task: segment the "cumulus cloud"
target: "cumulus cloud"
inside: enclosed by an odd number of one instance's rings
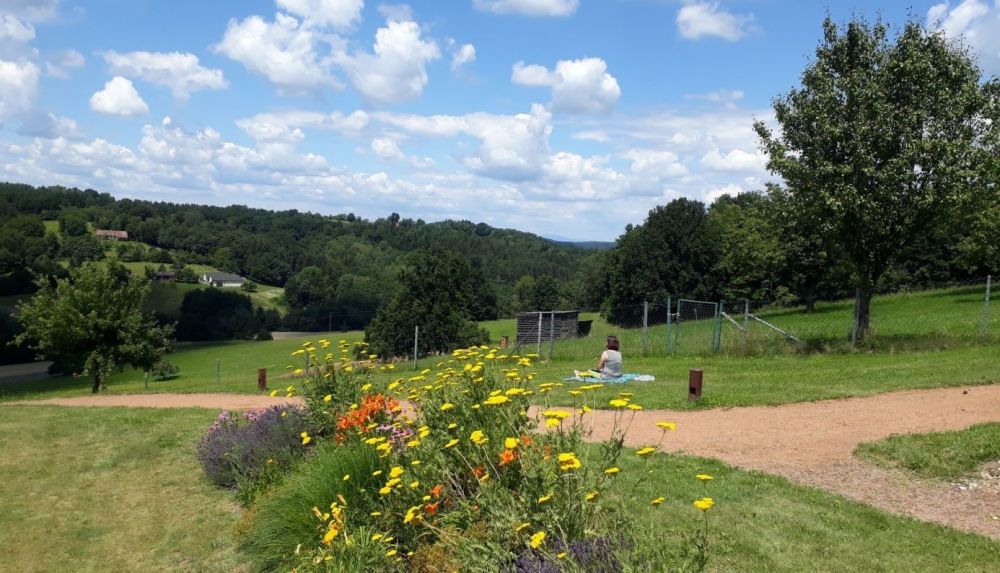
[[[474,4],[478,9],[499,14],[518,14],[530,16],[567,16],[573,14],[579,6],[579,0],[474,0]]]
[[[323,87],[340,87],[340,83],[332,77],[327,59],[320,56],[317,50],[321,42],[331,43],[334,39],[291,16],[279,13],[271,23],[256,15],[250,16],[241,21],[231,20],[222,40],[212,48],[214,52],[224,55],[240,63],[250,71],[262,76],[283,92],[297,94],[312,92]]]
[[[303,18],[307,23],[344,29],[349,28],[361,20],[361,14],[364,4],[364,0],[277,0],[277,6],[287,12]]]
[[[440,57],[440,51],[435,41],[423,38],[420,26],[414,21],[390,20],[376,32],[373,53],[363,52],[351,54],[347,52],[336,53],[333,58],[344,70],[358,92],[370,102],[382,105],[413,99],[421,95],[429,80],[426,68],[428,63]]]
[[[706,2],[696,1],[687,3],[677,11],[676,22],[680,35],[686,39],[698,39],[711,36],[717,37],[730,41],[735,41],[742,38],[752,31],[755,27],[753,14],[734,14],[721,7],[718,2]]]
[[[136,78],[155,84],[168,87],[176,98],[186,100],[192,92],[203,90],[216,90],[225,89],[228,85],[221,70],[207,68],[201,65],[197,56],[190,53],[172,52],[168,53],[141,51],[122,53],[110,51],[102,54],[112,74]]]
[[[705,197],[706,203],[712,203],[723,196],[728,196],[735,197],[744,191],[738,184],[729,184],[724,186],[713,189],[708,192]]]
[[[130,80],[120,76],[116,76],[105,84],[103,89],[93,94],[89,101],[91,109],[98,112],[112,115],[129,116],[135,116],[142,115],[148,112],[148,106],[139,94]]]
[[[358,110],[346,115],[340,112],[325,113],[310,111],[292,111],[265,113],[242,119],[236,121],[236,125],[251,135],[269,130],[278,129],[282,127],[295,128],[307,128],[333,131],[347,135],[356,135],[369,124],[369,114],[364,111]]]
[[[462,67],[475,61],[476,59],[476,50],[474,44],[466,44],[459,46],[453,40],[449,40],[452,55],[451,66],[452,71],[458,72]]]
[[[705,154],[701,160],[702,164],[711,169],[722,171],[739,172],[763,172],[766,167],[766,157],[756,152],[749,152],[739,149],[733,149],[724,155],[717,149],[712,149]]]
[[[554,110],[572,113],[597,114],[610,112],[621,95],[621,90],[616,79],[607,70],[607,64],[601,58],[587,58],[583,59],[559,61],[553,71],[539,65],[526,65],[522,62],[514,63],[512,74],[512,83],[528,86],[546,86],[552,88],[552,106]]]
[[[0,120],[12,117],[29,110],[33,107],[37,93],[39,74],[39,69],[34,63],[27,61],[10,61],[0,60]]]
[[[991,6],[982,0],[964,0],[954,4],[947,2],[936,4],[929,9],[927,19],[931,28],[943,31],[949,38],[960,39],[978,54],[980,66],[989,74],[1000,74],[1000,3],[995,3]]]
[[[29,22],[39,22],[49,20],[53,18],[57,15],[59,6],[59,0],[0,0],[0,11]]]
[[[35,38],[35,29],[31,24],[23,21],[11,14],[4,13],[0,15],[0,41],[5,41],[19,43],[25,43],[30,41]]]
[[[49,76],[61,79],[69,79],[72,70],[80,68],[84,66],[85,60],[84,56],[75,50],[70,49],[55,52],[47,56],[45,63],[46,72]]]
[[[83,134],[76,121],[68,117],[56,115],[52,113],[35,112],[26,114],[21,120],[21,124],[16,131],[20,135],[31,137],[39,137],[49,139],[64,138],[72,140],[83,138]]]

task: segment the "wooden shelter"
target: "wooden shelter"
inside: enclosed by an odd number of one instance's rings
[[[519,313],[516,317],[516,344],[521,345],[535,344],[540,340],[544,343],[554,339],[556,341],[571,338],[579,337],[579,311],[573,310],[571,311],[546,311]],[[539,327],[541,323],[541,336],[539,339]]]

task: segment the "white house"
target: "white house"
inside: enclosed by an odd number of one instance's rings
[[[227,288],[234,287],[239,288],[244,284],[245,279],[235,274],[220,272],[206,272],[201,275],[200,282],[207,285]]]

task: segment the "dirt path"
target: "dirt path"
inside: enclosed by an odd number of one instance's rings
[[[1000,385],[895,392],[868,397],[764,407],[747,407],[686,412],[666,411],[638,411],[625,444],[637,446],[657,443],[661,434],[654,422],[665,420],[678,423],[677,431],[669,433],[664,444],[665,450],[718,459],[738,467],[783,476],[794,482],[824,489],[894,513],[899,513],[1000,539],[1000,486],[961,489],[955,485],[916,480],[899,471],[876,468],[854,458],[852,452],[859,443],[881,439],[893,433],[916,433],[961,429],[977,423],[1000,420]],[[211,394],[139,394],[50,399],[26,402],[21,404],[79,406],[183,407],[243,409],[298,401],[257,395]],[[613,411],[593,411],[593,440],[605,439],[612,426]]]

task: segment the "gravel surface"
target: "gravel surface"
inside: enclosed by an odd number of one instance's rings
[[[968,487],[968,483],[942,483],[915,479],[902,471],[879,468],[854,458],[852,452],[859,443],[878,440],[889,435],[963,429],[973,424],[1000,420],[1000,385],[889,392],[875,396],[764,407],[746,407],[683,412],[662,410],[637,412],[625,441],[629,447],[658,444],[661,431],[654,426],[657,421],[676,421],[678,430],[668,433],[662,447],[666,450],[719,459],[737,467],[779,475],[797,483],[817,487],[889,511],[1000,539],[1000,491],[991,480],[977,480],[977,487]],[[62,398],[22,402],[33,405],[163,407],[243,409],[301,401],[257,395],[209,394],[137,394]],[[605,439],[613,426],[614,411],[594,411],[586,416],[592,426],[591,440]]]

